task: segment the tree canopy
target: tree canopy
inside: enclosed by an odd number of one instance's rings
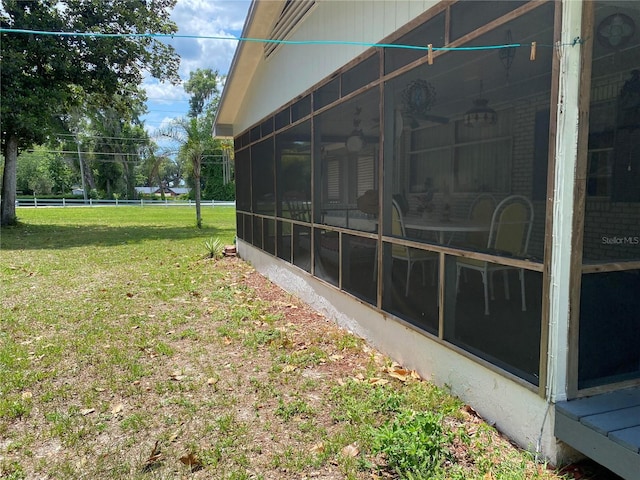
[[[217,71],[209,69],[199,69],[190,73],[190,79],[185,83],[184,88],[186,93],[190,94],[189,104],[190,106],[189,117],[197,117],[203,113],[208,116],[217,110],[219,92],[219,86],[221,79]]]
[[[124,36],[105,37],[46,35],[3,32],[0,38],[0,68],[2,150],[5,160],[2,188],[1,225],[15,223],[16,164],[18,150],[30,147],[34,143],[42,143],[52,131],[60,127],[65,116],[88,95],[99,95],[108,106],[112,97],[117,96],[121,105],[134,104],[139,92],[136,86],[140,85],[146,72],[159,79],[178,82],[179,59],[172,47],[148,36],[127,36],[127,34],[176,33],[177,27],[170,19],[170,13],[177,0],[142,1],[138,0],[2,0],[3,9],[0,13],[0,24],[3,29],[17,29],[52,32],[87,32],[120,34]]]

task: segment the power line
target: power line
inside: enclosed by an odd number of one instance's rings
[[[72,154],[76,155],[79,153],[85,155],[93,155],[116,156],[140,156],[140,153],[134,152],[101,152],[93,151],[57,150],[40,150],[28,149],[24,152],[39,154],[39,153],[46,154]]]
[[[113,136],[89,135],[80,134],[80,140],[91,138],[92,139],[99,139],[122,140],[127,140],[139,142],[148,142],[150,139],[138,138],[121,137]],[[57,133],[52,136],[59,137],[71,137],[76,138],[76,134]]]
[[[142,161],[150,156],[142,155],[140,153],[122,152],[105,152],[65,150],[56,150],[28,149],[23,151],[28,154],[43,157],[47,154],[69,155],[73,155],[73,160],[77,159],[77,154],[92,156],[96,155],[101,156],[113,157],[118,156],[129,157],[133,156],[140,157],[140,160],[133,161],[135,162]],[[157,158],[170,158],[166,155],[170,155],[178,153],[178,151],[169,150],[160,152],[153,156]],[[95,158],[90,158],[89,161],[110,162],[121,162],[127,160],[123,160],[104,158],[99,159]],[[208,154],[201,157],[204,158],[223,158],[224,154]],[[65,157],[65,159],[70,159],[69,157]]]

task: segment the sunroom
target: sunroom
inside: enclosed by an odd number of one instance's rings
[[[253,2],[243,36],[270,40],[239,45],[216,118],[215,134],[235,138],[238,252],[265,274],[404,363],[455,392],[524,447],[538,450],[554,462],[562,462],[576,453],[553,434],[588,456],[593,443],[582,445],[556,426],[554,403],[621,391],[635,399],[640,379],[640,99],[640,7],[637,2],[449,1],[447,2]],[[623,425],[623,467],[615,471],[624,476],[640,465],[634,412],[640,401],[621,414],[631,422]]]

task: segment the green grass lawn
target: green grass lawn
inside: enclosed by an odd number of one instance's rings
[[[206,244],[214,237],[229,245],[235,237],[235,209],[228,207],[205,208],[203,228],[197,230],[192,207],[151,207],[46,208],[18,210],[20,226],[2,229],[0,241],[0,478],[111,479],[219,478],[224,479],[294,479],[315,477],[329,479],[412,478],[489,479],[560,478],[533,462],[530,455],[514,448],[493,429],[465,410],[460,402],[427,382],[389,377],[391,362],[268,282],[243,262],[233,258],[210,260]]]

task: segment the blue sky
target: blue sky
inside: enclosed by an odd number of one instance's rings
[[[222,36],[231,38],[240,36],[250,4],[250,0],[178,0],[171,16],[178,26],[178,35]],[[179,74],[183,81],[188,80],[190,72],[202,68],[210,68],[217,71],[222,75],[227,74],[238,42],[233,40],[224,40],[176,38],[166,42],[173,45],[181,59]],[[161,83],[153,78],[147,78],[143,84],[148,96],[147,104],[149,112],[143,117],[148,132],[153,135],[154,131],[174,118],[187,115],[188,109],[188,97],[181,85],[175,86],[168,83]]]

